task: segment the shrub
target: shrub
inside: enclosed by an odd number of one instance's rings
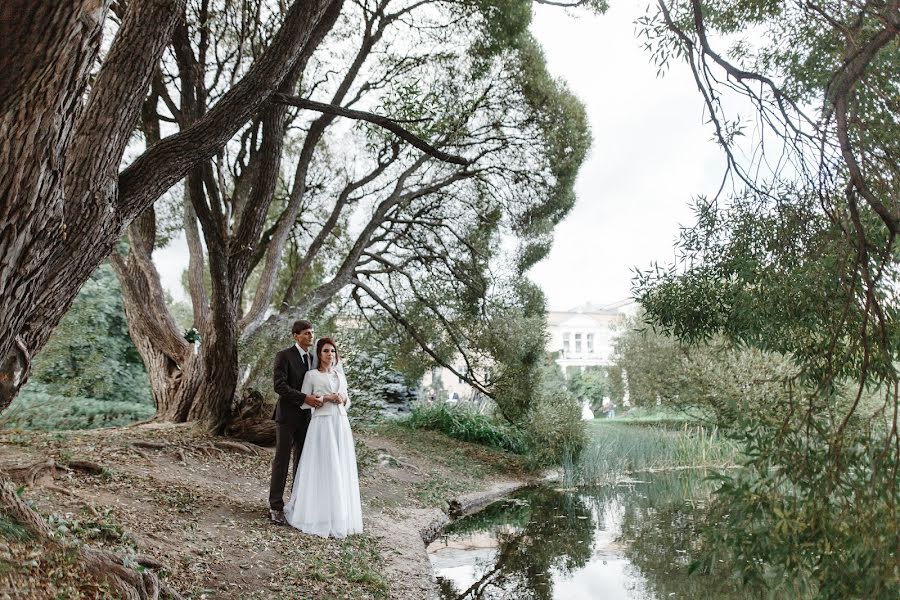
[[[566,455],[577,457],[581,452],[587,440],[585,425],[581,418],[581,404],[568,391],[552,395],[541,395],[533,403],[525,423],[526,433],[531,450],[529,457],[534,463],[544,465],[560,465]]]
[[[524,433],[508,425],[499,423],[489,416],[478,412],[473,405],[463,404],[453,405],[440,402],[432,404],[418,403],[413,405],[410,415],[400,422],[409,427],[441,431],[449,436],[462,441],[477,443],[518,454],[528,454],[529,447]]]
[[[111,401],[92,398],[62,396],[49,393],[44,386],[34,383],[24,388],[0,418],[0,427],[49,430],[85,429],[123,426],[134,422],[151,418],[156,412],[154,404],[144,401],[133,402],[123,401]]]
[[[342,344],[343,356],[347,356],[345,371],[352,401],[351,420],[356,423],[369,423],[379,421],[388,405],[404,407],[410,404],[416,397],[416,392],[405,380],[401,374],[393,369],[389,357],[380,352],[360,348],[357,340],[348,335],[348,341]]]

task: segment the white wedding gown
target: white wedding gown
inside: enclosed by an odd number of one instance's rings
[[[285,517],[290,524],[303,532],[324,537],[341,537],[362,532],[362,516],[354,441],[346,411],[349,401],[344,405],[327,402],[317,409],[305,406],[313,412],[305,440],[290,499],[284,509]],[[312,370],[307,373],[301,388],[302,393],[319,395],[339,393],[348,398],[346,380],[343,373],[333,370],[328,373]]]

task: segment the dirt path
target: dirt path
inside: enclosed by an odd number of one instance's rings
[[[462,498],[465,505],[484,492],[494,494],[521,484],[521,465],[511,457],[455,441],[435,433],[386,426],[356,431],[366,533],[343,540],[325,540],[269,524],[266,517],[270,449],[228,447],[183,425],[150,424],[127,429],[53,433],[0,432],[0,471],[24,476],[18,468],[51,458],[62,465],[81,459],[103,466],[103,473],[89,475],[79,470],[44,471],[23,494],[56,527],[62,527],[89,543],[111,549],[132,560],[145,559],[175,588],[188,598],[371,598],[423,599],[436,596],[436,587],[422,538],[445,523],[451,500]],[[0,598],[11,590],[11,597],[40,597],[40,578],[59,575],[50,560],[29,558],[27,541],[0,543]],[[80,581],[62,581],[45,587],[71,586],[85,597],[95,597]]]

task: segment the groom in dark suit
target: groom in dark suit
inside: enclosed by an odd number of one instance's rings
[[[279,397],[272,417],[276,422],[276,445],[272,468],[269,498],[271,521],[276,524],[286,524],[283,496],[288,468],[293,450],[292,472],[295,477],[310,419],[311,411],[303,409],[304,404],[317,408],[323,404],[320,396],[302,394],[300,390],[306,372],[315,367],[312,349],[314,334],[312,323],[307,320],[298,320],[293,323],[291,332],[296,344],[276,354],[274,369],[274,388]]]

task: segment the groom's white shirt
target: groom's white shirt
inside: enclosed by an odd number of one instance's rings
[[[303,349],[299,344],[295,342],[294,346],[298,351],[301,355],[301,360],[304,353],[308,358],[308,368],[311,370],[317,367],[317,362],[314,353],[311,349],[308,352],[303,350]]]

